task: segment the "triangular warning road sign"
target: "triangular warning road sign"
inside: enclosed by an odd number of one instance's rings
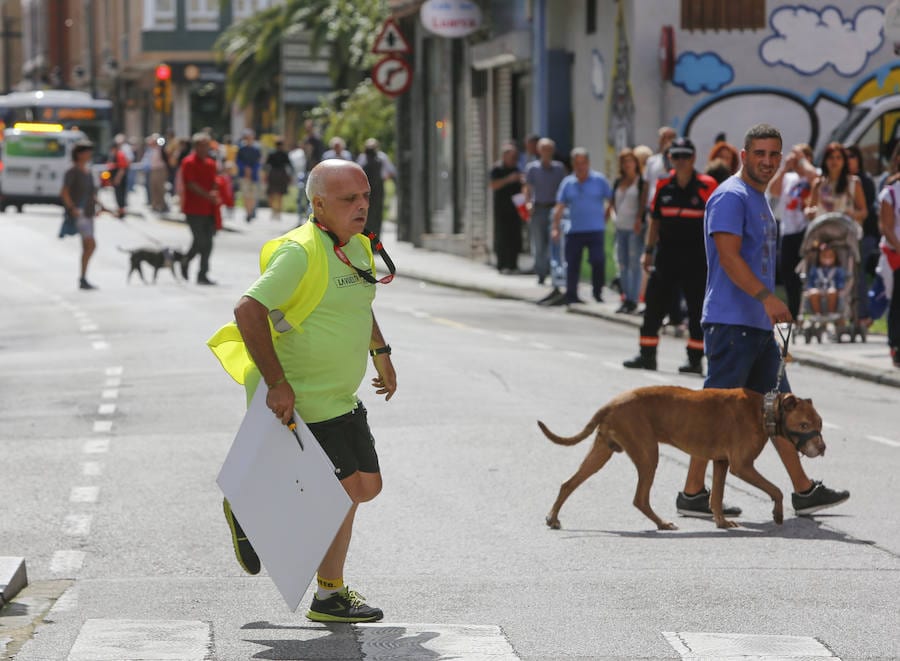
[[[378,54],[408,54],[412,52],[409,44],[393,19],[387,19],[373,45],[372,52]]]

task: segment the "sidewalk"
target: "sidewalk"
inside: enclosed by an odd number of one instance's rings
[[[489,296],[535,302],[541,299],[550,291],[549,287],[538,286],[535,275],[502,275],[490,265],[449,254],[416,248],[410,243],[396,241],[396,224],[385,222],[382,234],[383,241],[397,268],[398,276],[480,293]],[[892,366],[884,335],[870,335],[866,343],[806,344],[802,337],[791,343],[790,353],[795,362],[844,375],[900,388],[900,371]],[[586,303],[568,307],[570,313],[597,317],[612,322],[631,325],[636,329],[641,325],[641,316],[618,314],[614,312],[621,302],[614,291],[606,289],[603,303],[593,302],[589,285],[582,283],[579,295]]]

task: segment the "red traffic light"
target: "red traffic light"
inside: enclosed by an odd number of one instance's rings
[[[163,63],[158,65],[155,70],[155,76],[157,80],[171,80],[171,69],[168,65]]]

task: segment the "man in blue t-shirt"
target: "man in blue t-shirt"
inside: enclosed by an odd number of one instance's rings
[[[719,186],[707,202],[704,224],[708,272],[702,319],[708,367],[704,388],[747,388],[763,394],[778,386],[780,392],[791,392],[786,376],[778,381],[782,355],[773,334],[773,324],[793,321],[789,308],[772,291],[775,285],[777,231],[774,217],[765,197],[765,192],[781,161],[782,139],[777,129],[764,123],[748,129],[741,154],[742,169]],[[804,471],[796,449],[789,439],[774,435],[772,440],[793,484],[792,503],[796,514],[805,515],[842,503],[850,497],[848,492],[829,489],[822,482],[810,480]],[[708,461],[692,457],[683,493],[679,492],[676,503],[679,513],[691,516],[709,516],[709,493],[704,483]]]
[[[568,206],[571,225],[566,233],[565,248],[565,257],[567,264],[567,276],[565,300],[566,304],[581,303],[577,291],[583,250],[588,249],[588,258],[592,271],[592,287],[595,300],[602,303],[602,289],[605,283],[605,248],[604,241],[605,221],[609,211],[607,204],[613,193],[611,186],[604,175],[590,168],[589,154],[585,148],[576,147],[570,152],[573,173],[565,177],[559,185],[553,215],[551,239],[554,243],[559,241],[561,222],[564,210]]]

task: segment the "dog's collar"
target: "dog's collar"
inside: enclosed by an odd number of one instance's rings
[[[782,436],[790,441],[798,452],[807,441],[820,435],[819,431],[802,432],[789,429],[784,424],[784,414],[782,404],[782,393],[771,391],[764,395],[763,413],[765,430],[770,440],[775,436]]]

